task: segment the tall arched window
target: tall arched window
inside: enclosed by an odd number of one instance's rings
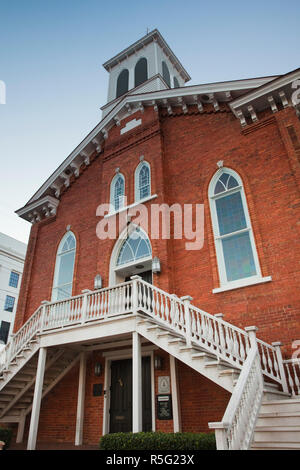
[[[171,83],[169,70],[167,65],[163,60],[162,65],[162,71],[163,77],[165,81],[171,89]]]
[[[117,174],[116,174],[111,183],[111,188],[110,203],[112,206],[114,211],[117,211],[124,207],[125,187],[125,179],[123,175],[119,173]]]
[[[68,298],[72,296],[73,277],[76,249],[76,240],[74,235],[72,232],[68,231],[64,236],[61,241],[58,248],[56,259],[54,278],[52,293],[52,301],[61,300]]]
[[[148,79],[147,62],[146,58],[143,58],[139,59],[135,67],[135,87],[143,83]]]
[[[128,91],[129,83],[129,73],[128,69],[124,69],[119,75],[117,80],[117,84],[116,97],[117,98],[121,96]]]
[[[150,165],[146,162],[141,162],[136,169],[135,174],[135,200],[138,201],[143,199],[151,195],[151,178]]]
[[[216,250],[221,286],[239,286],[242,280],[248,280],[257,278],[261,278],[261,273],[250,219],[242,181],[238,174],[232,170],[227,168],[223,168],[216,173],[211,182],[209,188],[209,196]]]
[[[133,231],[131,232],[122,245],[118,255],[117,262],[117,266],[135,262],[135,261],[148,258],[152,256],[151,244],[148,237],[144,231],[143,231],[138,227]]]

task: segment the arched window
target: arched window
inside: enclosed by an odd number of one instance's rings
[[[162,71],[163,77],[165,81],[171,89],[171,84],[170,75],[168,67],[164,61],[162,63]]]
[[[121,96],[128,91],[129,83],[129,73],[128,69],[124,69],[119,75],[117,80],[117,84],[116,97],[117,98]]]
[[[111,190],[110,203],[112,206],[114,211],[117,211],[124,207],[125,187],[125,179],[123,175],[119,173],[118,173],[113,179],[111,183]]]
[[[135,174],[135,200],[138,201],[143,199],[151,195],[151,180],[150,165],[146,162],[141,162],[136,169]]]
[[[174,84],[174,88],[179,88],[180,86],[177,78],[174,76],[173,80]]]
[[[117,266],[123,265],[143,259],[151,257],[152,255],[151,245],[148,236],[138,226],[126,239],[122,245],[117,259]]]
[[[209,188],[209,196],[216,250],[221,286],[225,286],[230,284],[238,286],[242,279],[256,278],[261,277],[261,273],[250,219],[245,195],[241,178],[232,170],[227,168],[223,168],[216,173],[211,182]]]
[[[146,58],[140,58],[135,67],[135,87],[143,83],[148,79],[147,62]]]
[[[74,235],[72,232],[68,231],[64,236],[61,241],[58,248],[56,259],[54,278],[52,293],[52,301],[61,300],[68,298],[72,296],[73,276],[75,259],[76,249],[76,240]]]

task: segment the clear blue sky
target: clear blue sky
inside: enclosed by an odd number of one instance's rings
[[[23,206],[32,195],[85,136],[101,119],[100,106],[106,103],[108,75],[102,66],[104,62],[146,34],[146,30],[157,28],[192,77],[190,84],[196,84],[280,74],[286,73],[299,67],[300,45],[300,0],[211,1],[181,0],[121,1],[79,0],[0,0],[0,79],[7,84],[7,105],[0,105],[0,149],[1,169],[0,192],[0,231],[26,242],[28,238],[30,224],[17,217],[13,211]]]

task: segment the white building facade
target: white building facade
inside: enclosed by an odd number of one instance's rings
[[[0,348],[7,343],[9,336],[12,334],[17,306],[19,293],[27,248],[26,244],[2,233],[0,233]]]

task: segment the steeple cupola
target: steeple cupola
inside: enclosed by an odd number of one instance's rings
[[[104,68],[109,72],[108,103],[120,97],[126,93],[138,87],[139,92],[144,92],[160,90],[166,88],[170,88],[183,87],[190,77],[177,58],[171,50],[157,29],[155,29],[139,40],[103,64]]]

